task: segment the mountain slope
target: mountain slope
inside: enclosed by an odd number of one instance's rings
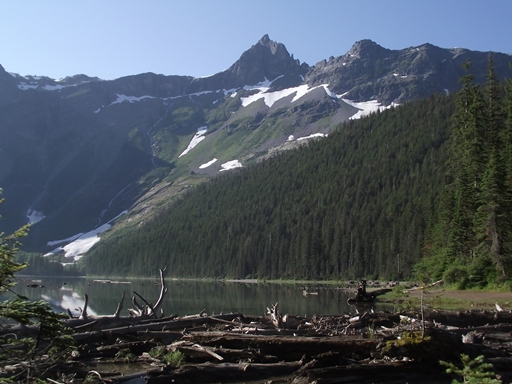
[[[445,149],[450,117],[453,111],[453,97],[442,97],[419,101],[345,124],[324,139],[311,142],[306,146],[274,157],[248,168],[214,179],[195,188],[148,223],[142,223],[136,231],[109,234],[83,260],[88,274],[131,275],[151,275],[156,265],[168,265],[170,276],[207,277],[309,279],[354,279],[363,276],[395,279],[410,277],[412,266],[419,260],[429,211],[438,199],[444,175]]]
[[[119,215],[124,212],[123,225],[138,225],[189,188],[234,167],[249,166],[281,150],[297,147],[307,138],[326,135],[341,122],[402,102],[457,89],[461,63],[469,57],[474,64],[473,71],[479,80],[484,78],[488,54],[460,49],[447,50],[428,45],[400,50],[388,50],[368,40],[359,41],[344,55],[310,66],[294,58],[283,44],[275,42],[265,35],[249,49],[227,70],[206,78],[195,78],[188,76],[166,76],[148,73],[107,81],[82,75],[56,80],[44,77],[22,76],[8,73],[0,66],[0,183],[6,199],[2,223],[9,232],[29,220],[35,223],[25,243],[26,250],[48,252],[69,242],[69,238],[85,232],[84,238],[96,237],[96,229],[119,221]],[[501,78],[508,74],[509,55],[495,54],[496,73]]]

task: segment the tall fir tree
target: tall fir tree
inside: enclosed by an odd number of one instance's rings
[[[477,85],[473,84],[474,76],[469,73],[472,64],[468,61],[463,64],[465,74],[461,80],[462,88],[456,103],[456,110],[451,128],[449,166],[453,181],[449,187],[453,204],[453,208],[447,245],[449,250],[448,254],[455,259],[472,259],[475,242],[472,226],[477,205],[477,197],[480,191],[482,174],[486,161],[485,157],[484,120],[484,105],[482,95]]]
[[[465,75],[461,78],[462,88],[459,93],[451,127],[450,150],[448,160],[449,178],[440,208],[436,215],[438,221],[431,223],[429,246],[425,251],[425,260],[418,266],[418,271],[427,271],[437,277],[443,276],[447,281],[480,286],[492,283],[501,283],[510,277],[512,262],[511,257],[512,224],[508,214],[512,209],[511,157],[512,153],[511,143],[512,133],[510,126],[511,119],[510,92],[507,100],[508,116],[507,120],[503,100],[503,88],[496,77],[491,53],[488,67],[487,82],[483,90],[473,84],[473,77],[469,72],[471,65],[469,61],[463,64]],[[509,81],[508,90],[512,87]]]
[[[487,81],[485,92],[486,97],[485,104],[486,108],[485,133],[486,144],[485,149],[487,161],[477,202],[478,206],[475,214],[474,231],[477,237],[477,244],[475,248],[479,258],[491,260],[496,268],[497,278],[504,279],[509,275],[508,261],[508,239],[511,228],[508,217],[510,210],[510,190],[506,182],[506,169],[505,164],[506,152],[504,141],[505,124],[502,89],[495,75],[492,54],[489,54]],[[487,279],[493,277],[491,272]]]

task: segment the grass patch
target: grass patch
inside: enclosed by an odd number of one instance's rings
[[[174,367],[179,367],[183,362],[185,357],[183,353],[179,351],[167,351],[164,346],[158,346],[151,349],[149,353],[151,357],[159,360],[165,362],[165,363]]]

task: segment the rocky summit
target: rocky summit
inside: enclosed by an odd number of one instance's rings
[[[89,249],[102,231],[121,225],[139,225],[181,193],[207,179],[239,167],[246,167],[281,150],[293,148],[311,139],[324,136],[342,122],[379,110],[437,93],[451,93],[458,90],[462,63],[469,59],[477,82],[484,83],[489,53],[470,51],[462,48],[444,49],[429,44],[397,50],[387,49],[370,40],[357,41],[347,53],[309,65],[293,57],[283,44],[272,41],[266,34],[226,70],[208,77],[168,76],[146,73],[105,81],[82,74],[57,80],[46,77],[24,76],[8,72],[0,65],[0,183],[6,203],[2,205],[3,231],[9,232],[28,222],[34,223],[25,244],[27,250],[45,253],[57,252],[76,259]],[[510,55],[493,53],[496,73],[500,78],[510,77]]]

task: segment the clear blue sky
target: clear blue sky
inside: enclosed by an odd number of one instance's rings
[[[345,54],[356,40],[371,39],[386,48],[397,49],[420,45],[427,42],[445,48],[462,47],[474,50],[512,53],[512,0],[307,0],[51,0],[2,0],[0,4],[0,63],[7,71],[25,75],[42,75],[58,78],[81,73],[107,79],[147,72],[175,75],[205,76],[225,70],[266,33],[275,41],[283,43],[295,58],[312,65],[324,59]]]

